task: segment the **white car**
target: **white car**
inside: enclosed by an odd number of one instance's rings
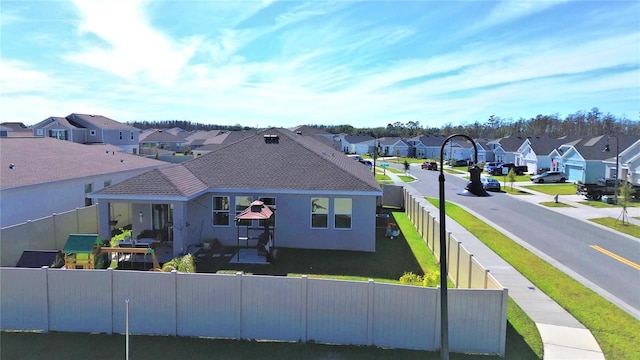
[[[567,181],[568,177],[564,172],[556,171],[547,171],[541,174],[533,176],[530,178],[532,182],[537,183],[543,183],[554,182],[563,183]]]

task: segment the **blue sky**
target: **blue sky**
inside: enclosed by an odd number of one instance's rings
[[[182,1],[102,0],[54,1],[4,0],[0,2],[1,59],[0,66],[0,120],[34,124],[50,116],[65,116],[73,112],[103,115],[121,121],[177,119],[225,125],[293,127],[300,124],[351,125],[358,127],[378,127],[397,122],[418,121],[424,128],[483,122],[491,115],[513,119],[556,113],[561,116],[597,107],[602,111],[637,120],[640,113],[640,1],[310,1]]]

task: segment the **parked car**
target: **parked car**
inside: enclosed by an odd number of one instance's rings
[[[372,169],[373,165],[373,164],[370,160],[366,160],[362,159],[358,161],[363,164],[369,168],[370,169]]]
[[[505,171],[508,173],[512,168],[516,175],[522,175],[528,171],[528,167],[526,165],[518,166],[513,163],[506,163],[500,165],[493,170],[490,174],[495,175],[501,175],[505,174],[502,169],[509,169]]]
[[[539,175],[535,175],[530,178],[532,182],[537,183],[557,182],[562,183],[566,182],[568,177],[564,172],[556,171],[548,171]]]
[[[501,186],[499,181],[494,178],[486,177],[482,177],[480,178],[483,188],[487,191],[494,191],[498,192],[501,191]]]
[[[578,185],[577,190],[577,195],[584,195],[588,199],[600,200],[604,194],[608,196],[616,194],[616,189],[618,190],[628,182],[621,179],[616,181],[616,179],[609,179],[599,178],[596,183],[582,184]],[[632,196],[637,199],[640,198],[640,186],[632,184],[633,193]]]
[[[459,167],[460,166],[469,166],[473,164],[473,162],[469,159],[463,159],[459,160],[454,160],[453,162],[453,166]]]
[[[421,166],[422,169],[433,170],[437,171],[438,170],[438,166],[437,162],[433,161],[426,161],[428,162],[424,162]]]
[[[499,167],[502,164],[499,162],[486,162],[483,168],[483,169],[486,173],[491,174],[495,168]]]

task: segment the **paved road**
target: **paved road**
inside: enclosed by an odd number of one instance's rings
[[[591,224],[578,217],[563,214],[532,202],[528,195],[512,196],[505,193],[497,193],[488,198],[468,197],[456,195],[467,184],[466,180],[456,176],[445,174],[445,183],[446,199],[461,205],[494,223],[504,232],[555,266],[636,317],[640,319],[640,269],[632,265],[640,263],[640,243],[638,239],[617,233],[603,227]],[[412,174],[419,180],[410,185],[425,196],[438,197],[439,187],[438,178],[439,172],[412,169]],[[627,259],[631,264],[615,259],[616,255]],[[607,256],[606,251],[612,253]]]

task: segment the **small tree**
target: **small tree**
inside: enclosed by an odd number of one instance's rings
[[[510,184],[511,188],[512,191],[513,189],[513,185],[516,180],[516,174],[513,168],[511,168],[508,173],[506,177],[507,180]]]
[[[622,208],[621,216],[623,225],[627,219],[627,205],[631,200],[634,194],[633,186],[629,182],[625,182],[625,184],[619,188],[619,192],[622,199],[616,199],[620,201]]]

